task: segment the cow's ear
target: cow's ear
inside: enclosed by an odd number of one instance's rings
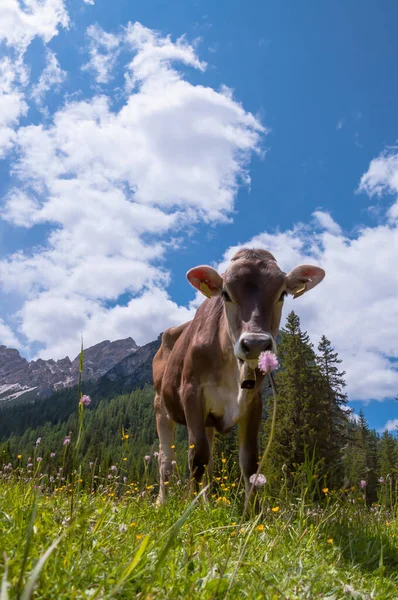
[[[223,281],[220,275],[212,268],[208,266],[199,266],[189,270],[187,274],[187,278],[191,285],[200,291],[209,298],[215,296],[221,295],[223,285]]]
[[[293,294],[294,299],[302,295],[320,283],[323,279],[325,275],[325,271],[320,267],[309,265],[299,265],[292,270],[287,276],[287,288],[289,293]]]

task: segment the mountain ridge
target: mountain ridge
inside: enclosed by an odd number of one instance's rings
[[[18,400],[47,397],[56,391],[75,385],[78,381],[79,375],[80,353],[71,361],[69,357],[57,360],[51,359],[40,359],[29,361],[20,355],[16,349],[0,344],[0,405]],[[122,360],[136,352],[140,348],[131,336],[123,339],[112,341],[104,340],[84,350],[83,380],[91,380],[96,381]]]

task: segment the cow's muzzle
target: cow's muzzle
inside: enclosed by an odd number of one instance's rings
[[[235,345],[235,356],[240,359],[246,361],[257,361],[261,352],[274,349],[274,342],[272,336],[268,334],[252,333],[242,333],[239,339]]]

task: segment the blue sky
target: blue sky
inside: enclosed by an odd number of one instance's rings
[[[187,270],[197,264],[210,263],[221,269],[238,245],[259,244],[273,251],[285,271],[304,261],[322,265],[328,274],[321,286],[300,300],[286,302],[285,314],[294,307],[315,343],[324,332],[342,356],[352,405],[357,411],[362,406],[372,426],[392,428],[398,416],[398,369],[398,277],[393,268],[398,255],[398,154],[396,146],[398,127],[396,62],[398,43],[394,28],[398,15],[397,3],[312,1],[224,2],[97,0],[45,0],[24,5],[20,0],[5,0],[0,7],[0,227],[1,343],[18,348],[26,357],[76,356],[82,330],[86,345],[130,335],[143,345],[166,327],[189,318],[199,300],[184,278]]]

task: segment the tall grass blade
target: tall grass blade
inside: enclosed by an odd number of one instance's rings
[[[23,591],[20,597],[20,600],[30,600],[36,583],[41,571],[49,557],[53,551],[65,535],[65,531],[64,533],[60,535],[42,555],[39,559],[35,566],[30,575]]]
[[[4,574],[2,580],[0,595],[0,600],[8,600],[8,558],[6,553],[4,552],[3,557],[4,555],[4,561],[5,565]]]
[[[150,536],[146,535],[143,540],[140,546],[134,556],[132,560],[123,573],[119,581],[112,589],[109,595],[110,598],[114,597],[119,590],[128,579],[131,574],[141,559],[147,547],[150,540]]]
[[[25,571],[32,538],[33,529],[37,513],[38,503],[38,493],[35,498],[34,503],[32,507],[31,516],[27,532],[26,542],[20,573],[17,586],[17,598],[20,598],[20,592]]]
[[[177,536],[179,531],[183,525],[196,504],[200,497],[204,495],[210,486],[208,485],[201,490],[201,491],[194,499],[187,508],[182,515],[172,527],[169,537],[158,558],[154,571],[154,576],[162,565],[165,559]]]

